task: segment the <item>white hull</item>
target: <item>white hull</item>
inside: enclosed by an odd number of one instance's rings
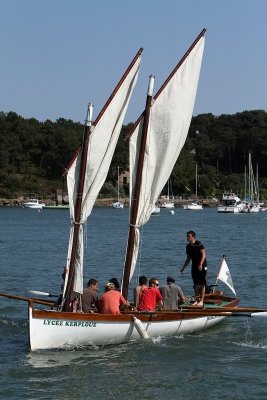
[[[134,341],[139,341],[144,338],[143,334],[133,320],[132,315],[127,314],[118,316],[112,315],[86,314],[60,313],[51,311],[41,312],[41,315],[33,316],[36,312],[29,306],[29,326],[30,346],[31,350],[39,350],[57,348],[70,348],[76,346],[99,345],[119,344]],[[134,315],[142,321],[142,328],[145,334],[152,338],[163,336],[176,336],[194,332],[212,327],[222,321],[225,317],[218,316],[192,317],[188,319],[184,319],[176,318],[171,315],[171,320],[167,320],[155,321],[147,315]],[[61,314],[60,318],[57,317]]]
[[[44,206],[46,205],[43,203],[39,203],[38,199],[33,199],[29,200],[30,201],[24,203],[24,207],[27,208],[38,209],[42,209],[43,205]]]
[[[116,209],[120,209],[124,208],[124,205],[123,204],[119,202],[114,202],[116,203],[113,203],[112,207]]]
[[[239,197],[237,197],[234,193],[230,193],[228,192],[223,194],[222,198],[218,207],[217,208],[217,212],[224,213],[238,213],[243,212],[244,206]]]
[[[164,202],[160,204],[160,208],[174,209],[173,208],[175,207],[174,202]]]
[[[151,214],[152,215],[156,215],[160,213],[160,207],[159,207],[155,205]]]
[[[183,205],[183,209],[186,210],[203,210],[203,206],[199,204],[195,203],[190,203],[192,204]]]
[[[245,205],[242,211],[242,212],[247,213],[258,213],[260,211],[260,207],[256,205],[249,206]]]
[[[217,212],[224,213],[238,213],[242,212],[242,208],[235,206],[218,206],[217,208]]]

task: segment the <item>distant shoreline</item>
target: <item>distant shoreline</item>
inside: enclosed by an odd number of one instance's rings
[[[23,208],[24,200],[18,199],[0,199],[0,207],[15,207],[19,208],[19,207]],[[97,207],[112,207],[113,202],[117,201],[117,199],[115,198],[104,198],[102,199],[97,199],[94,206]],[[175,207],[178,208],[190,203],[194,200],[192,199],[174,199]],[[203,199],[202,201],[203,207],[217,207],[218,203],[214,200],[210,199]],[[120,200],[127,208],[129,205],[129,198],[121,198]],[[47,205],[53,205],[56,203],[50,200],[41,200]]]

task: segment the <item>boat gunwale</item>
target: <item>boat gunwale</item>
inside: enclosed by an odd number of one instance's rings
[[[30,303],[28,307],[32,307],[32,317],[38,319],[46,319],[69,320],[76,321],[78,320],[83,321],[87,320],[91,321],[108,322],[131,322],[135,316],[142,321],[153,321],[157,322],[174,321],[183,319],[198,318],[214,315],[219,316],[230,312],[226,310],[223,311],[224,308],[235,308],[238,312],[237,304],[239,303],[239,299],[222,296],[221,300],[229,302],[223,306],[218,306],[215,308],[208,307],[204,308],[200,307],[187,306],[184,308],[182,307],[176,310],[166,310],[146,311],[126,310],[121,312],[121,314],[112,314],[90,313],[77,313],[43,309],[34,309]]]

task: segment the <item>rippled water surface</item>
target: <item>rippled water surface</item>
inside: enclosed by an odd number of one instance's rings
[[[199,400],[207,398],[220,399],[267,399],[267,318],[230,317],[217,326],[209,330],[176,338],[160,338],[137,344],[133,343],[117,346],[94,348],[82,348],[65,351],[28,352],[27,303],[0,298],[0,394],[2,399],[151,399],[183,399]],[[196,230],[198,239],[204,243],[207,250],[209,273],[209,283],[215,283],[221,257],[225,253],[241,306],[266,307],[267,264],[266,259],[267,240],[266,235],[267,213],[230,215],[218,214],[215,209],[206,209],[198,212],[176,209],[174,216],[164,209],[159,216],[153,216],[142,231],[141,259],[130,289],[135,286],[137,273],[157,277],[164,283],[168,274],[174,274],[186,294],[192,295],[192,285],[189,267],[182,277],[177,273],[185,258],[186,230]],[[69,211],[44,210],[39,213],[35,210],[0,208],[0,243],[1,253],[0,268],[1,274],[0,291],[24,296],[26,289],[30,289],[56,293],[60,291],[62,269],[66,259],[69,230]],[[95,208],[87,225],[87,242],[84,278],[86,282],[91,276],[99,279],[102,290],[106,281],[113,276],[120,278],[124,259],[128,224],[128,209],[116,210],[105,208]],[[222,282],[219,288],[230,293]]]

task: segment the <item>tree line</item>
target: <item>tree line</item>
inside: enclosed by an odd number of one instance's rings
[[[254,173],[258,170],[260,193],[263,199],[267,199],[267,113],[262,110],[254,110],[237,113],[232,115],[224,114],[216,116],[210,113],[197,115],[192,118],[187,140],[171,174],[170,181],[173,194],[191,198],[195,192],[195,165],[198,164],[198,195],[205,197],[218,197],[226,190],[231,190],[242,195],[245,187],[245,166],[248,162],[248,153],[252,154]],[[24,193],[34,192],[40,195],[46,196],[54,192],[57,188],[61,188],[63,174],[69,162],[81,144],[83,133],[83,125],[68,119],[60,118],[53,122],[49,120],[41,122],[33,118],[26,119],[13,112],[0,112],[0,198],[14,198]],[[117,166],[121,172],[128,170],[128,142],[126,138],[133,123],[123,126],[107,179],[100,193],[104,195],[116,196]],[[122,194],[128,196],[128,188],[126,184],[121,189]]]

